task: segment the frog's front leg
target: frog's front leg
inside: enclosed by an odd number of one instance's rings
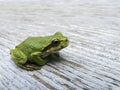
[[[55,52],[57,53],[53,53],[52,55],[57,57],[61,57],[60,56],[59,52]]]
[[[35,52],[31,54],[31,56],[34,62],[39,65],[42,66],[40,65],[45,65],[47,62],[48,61],[40,57],[41,53],[42,52]]]

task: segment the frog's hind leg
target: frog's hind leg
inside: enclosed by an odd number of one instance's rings
[[[27,62],[27,60],[28,62],[27,57],[21,50],[17,49],[13,49],[10,51],[11,57],[12,57],[14,62],[15,62],[18,67],[19,65],[19,67],[29,71],[36,70],[40,69],[41,67]]]
[[[10,52],[12,59],[16,64],[18,66],[24,69],[27,69],[25,65],[25,64],[27,61],[27,57],[21,50],[17,49],[14,49],[10,50]]]
[[[26,63],[27,61],[27,57],[21,50],[17,49],[13,49],[11,50],[10,51],[11,57],[12,57],[14,62],[17,64],[22,64],[22,65]]]

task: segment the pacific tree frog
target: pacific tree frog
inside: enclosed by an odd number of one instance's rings
[[[60,32],[57,32],[53,35],[41,37],[29,37],[26,39],[21,43],[14,48],[16,49],[11,49],[10,52],[11,56],[13,60],[16,64],[18,66],[29,71],[32,70],[36,70],[40,69],[41,66],[46,64],[47,62],[47,60],[45,60],[46,57],[52,53],[58,53],[56,52],[68,46],[69,42],[68,38],[66,36],[62,36],[64,35]]]

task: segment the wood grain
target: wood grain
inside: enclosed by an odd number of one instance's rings
[[[120,90],[120,1],[118,0],[115,1],[113,0],[58,0],[1,0],[0,3],[0,90]],[[43,66],[41,70],[33,71],[26,71],[16,66],[10,57],[9,50],[13,48],[22,41],[29,36],[44,36],[53,34],[58,31],[61,31],[65,35],[69,37],[70,41],[70,45],[66,48],[60,52],[60,57],[53,57],[51,62],[44,66]]]

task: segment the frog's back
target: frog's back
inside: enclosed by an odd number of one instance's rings
[[[65,37],[59,32],[58,32],[53,35],[42,37],[29,37],[16,47],[17,48],[19,49],[29,56],[31,53],[39,51],[40,52],[44,52],[42,51],[46,50],[46,47],[49,47],[52,42],[53,39],[57,39],[62,40],[65,38],[66,39],[66,37]]]
[[[17,46],[15,47],[18,48],[24,52],[24,53],[28,55],[32,53],[32,52],[41,51],[42,51],[42,49],[44,46],[43,41],[43,37],[29,37],[26,39],[21,43]]]

